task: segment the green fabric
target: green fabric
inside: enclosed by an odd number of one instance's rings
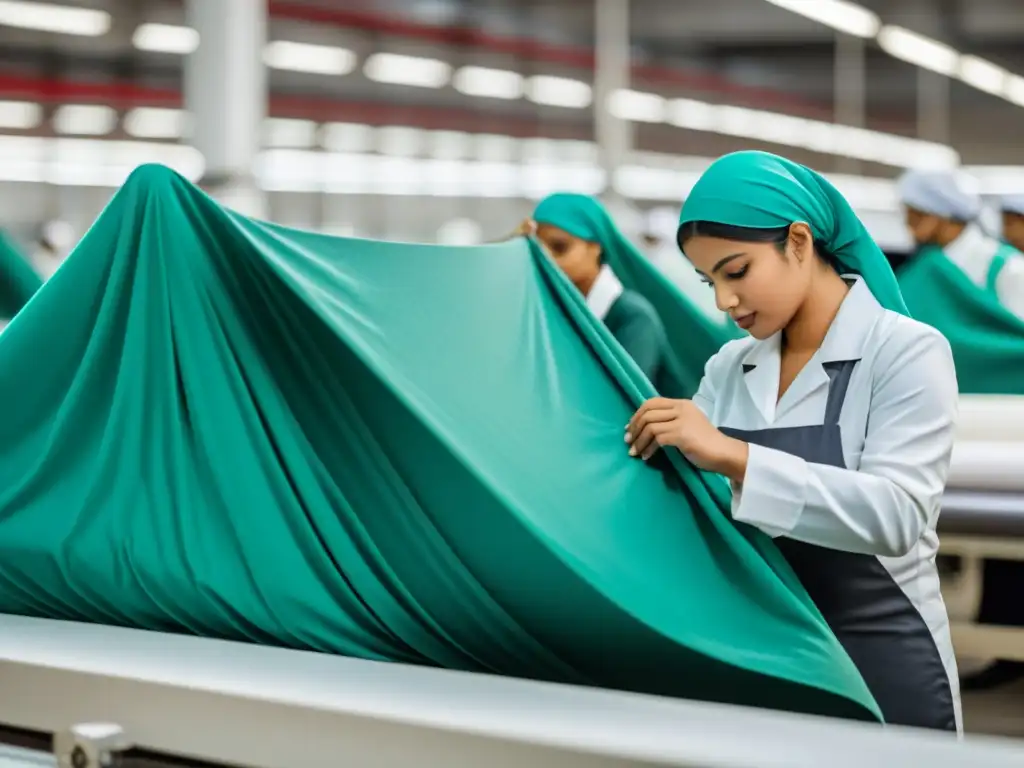
[[[999,249],[997,250],[990,263],[986,278],[986,290],[997,296],[997,285],[999,276],[1010,258],[1017,257],[1021,255],[1014,247],[1006,243],[1000,243]]]
[[[17,244],[4,232],[0,230],[0,318],[13,318],[40,288],[44,282],[23,255]]]
[[[697,390],[707,361],[728,341],[743,334],[731,321],[728,325],[716,324],[640,252],[617,227],[605,207],[595,198],[579,194],[559,193],[546,198],[539,203],[534,213],[534,221],[552,225],[576,237],[600,244],[605,261],[628,290],[636,291],[650,302],[662,320],[669,344],[666,367],[673,391],[662,391],[667,395],[690,398]]]
[[[144,166],[133,174],[60,269],[0,340],[0,611],[238,639],[347,655],[869,719],[880,715],[862,679],[769,538],[728,518],[729,491],[720,477],[699,473],[676,453],[649,464],[627,457],[622,425],[653,390],[558,269],[527,239],[470,248],[381,243],[288,230],[229,213],[178,175],[160,166]]]
[[[623,349],[656,388],[665,388],[664,370],[668,356],[668,345],[664,327],[652,306],[636,293],[631,291],[624,291],[609,309],[603,320],[611,334]]]
[[[1024,394],[1024,322],[1000,303],[994,292],[979,287],[934,244],[923,247],[901,267],[898,274],[900,286],[908,308],[913,317],[938,329],[949,340],[954,357],[960,391],[965,394]]]
[[[680,224],[702,221],[753,228],[780,228],[799,221],[808,224],[814,236],[839,262],[845,271],[860,275],[883,307],[905,314],[907,310],[891,266],[847,201],[829,181],[815,171],[782,157],[759,151],[742,151],[723,156],[710,165],[698,181],[683,205]]]

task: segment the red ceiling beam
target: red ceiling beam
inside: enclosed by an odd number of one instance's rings
[[[269,112],[272,116],[310,119],[320,122],[345,121],[379,125],[405,125],[430,129],[457,130],[475,133],[496,133],[523,137],[540,136],[559,138],[582,138],[587,136],[587,126],[579,122],[540,121],[532,118],[453,108],[352,101],[277,94],[270,97]],[[53,105],[68,103],[99,103],[123,110],[139,106],[179,107],[183,104],[182,93],[177,89],[142,86],[127,82],[97,83],[22,76],[0,73],[0,98],[28,100]]]

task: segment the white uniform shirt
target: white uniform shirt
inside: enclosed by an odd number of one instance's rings
[[[781,333],[760,342],[750,337],[729,342],[708,363],[699,390],[692,400],[716,426],[750,430],[823,424],[830,379],[822,363],[860,359],[852,374],[839,422],[847,469],[812,463],[780,451],[751,444],[743,487],[734,487],[732,516],[775,537],[780,536],[828,548],[876,556],[922,616],[932,634],[949,677],[959,723],[959,689],[946,609],[940,591],[935,558],[938,547],[936,525],[951,458],[958,403],[958,386],[948,341],[933,328],[881,307],[863,280],[854,282],[821,347],[778,401]]]
[[[988,235],[976,224],[969,224],[957,239],[952,242],[943,249],[948,259],[959,267],[973,283],[982,288],[987,288],[989,270],[996,253],[1001,247],[1001,243]],[[1024,318],[1024,257],[1015,257],[1007,260],[997,276],[995,287],[996,295],[1001,304],[1020,317]]]
[[[585,300],[589,309],[599,320],[603,321],[613,305],[624,292],[624,288],[621,282],[608,265],[602,265],[598,275]]]

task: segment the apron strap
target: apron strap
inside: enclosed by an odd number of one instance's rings
[[[824,425],[838,425],[851,377],[855,367],[859,360],[825,362],[823,366],[830,379],[830,384],[824,419]]]

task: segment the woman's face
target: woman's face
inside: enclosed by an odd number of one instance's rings
[[[581,239],[549,224],[540,223],[537,227],[536,236],[552,258],[573,284],[584,293],[588,291],[596,278],[600,269],[601,249],[599,244]]]
[[[803,304],[809,292],[814,269],[819,266],[820,261],[814,252],[812,235],[805,223],[792,224],[784,252],[775,243],[751,243],[698,235],[685,240],[684,252],[703,279],[714,289],[717,307],[730,315],[737,324],[757,339],[765,339],[786,327]]]
[[[1024,245],[1024,216],[1010,212],[1003,212],[1002,217],[1004,238],[1016,248],[1021,249]]]
[[[905,211],[905,219],[906,225],[915,243],[921,245],[933,243],[938,241],[943,222],[939,217],[907,207]]]
[[[908,207],[905,211],[905,219],[907,227],[913,239],[918,246],[933,245],[944,247],[953,241],[963,232],[965,225],[961,223],[949,220]]]

